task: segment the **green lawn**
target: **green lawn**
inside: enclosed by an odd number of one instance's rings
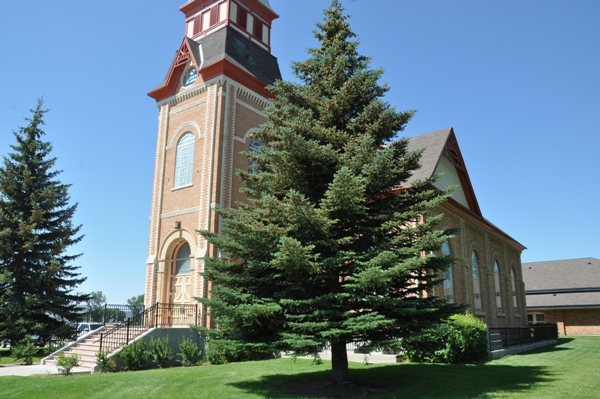
[[[592,398],[600,396],[600,337],[580,337],[576,338],[560,338],[558,346],[541,348],[533,351],[477,365],[401,364],[368,366],[352,363],[351,376],[359,381],[374,380],[392,382],[398,388],[394,393],[376,398],[447,398],[451,399],[466,398]],[[309,360],[276,359],[271,361],[253,362],[226,365],[131,372],[72,376],[0,377],[0,398],[212,398],[284,398],[289,397],[270,388],[280,381],[328,378],[330,365],[312,366]]]
[[[18,361],[9,355],[11,351],[7,348],[0,348],[0,367],[4,366],[8,364],[24,364],[22,358]],[[33,363],[40,363],[41,359],[45,357],[44,350],[40,350],[37,356],[33,356]],[[2,398],[2,392],[0,389],[0,398]]]

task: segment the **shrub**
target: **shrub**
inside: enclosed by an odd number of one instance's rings
[[[541,326],[549,326],[553,327],[554,332],[557,339],[559,336],[559,332],[558,325],[557,323],[547,322],[545,323],[538,323],[534,325],[534,327]]]
[[[144,341],[140,339],[123,348],[117,355],[123,360],[124,364],[124,370],[138,370],[143,367],[150,355],[147,349],[146,345]]]
[[[96,364],[98,365],[100,373],[101,372],[112,372],[116,370],[116,363],[114,359],[108,357],[108,352],[103,351],[99,351],[96,355]]]
[[[180,347],[180,352],[178,353],[181,357],[180,363],[185,367],[196,365],[201,359],[201,352],[196,344],[190,338],[186,338],[179,343]]]
[[[71,370],[75,367],[79,366],[79,362],[80,358],[77,354],[69,355],[65,355],[62,351],[58,356],[57,361],[58,371],[63,375],[67,376],[71,374]]]
[[[164,368],[167,364],[173,357],[172,351],[169,345],[169,341],[168,336],[163,338],[159,338],[155,340],[152,338],[150,342],[150,354],[156,364],[158,368]]]
[[[33,357],[38,353],[38,348],[34,344],[30,336],[27,336],[19,342],[16,346],[11,348],[12,357],[17,360],[23,359],[26,365],[31,365],[33,362]]]
[[[51,340],[47,342],[46,351],[46,355],[50,355],[56,351],[60,348],[62,348],[67,345],[66,344],[66,340],[61,338],[62,339],[55,340]]]
[[[247,343],[235,340],[216,339],[212,339],[208,342],[207,349],[207,358],[210,363],[215,364],[223,364],[231,362],[237,362],[255,360],[273,359],[275,350],[269,345],[262,343]]]
[[[464,363],[484,359],[487,355],[487,329],[484,323],[471,314],[453,315],[448,321],[430,329],[424,331],[420,334],[403,340],[402,346],[406,356],[410,361],[450,363]]]

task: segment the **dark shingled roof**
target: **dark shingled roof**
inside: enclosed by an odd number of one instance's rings
[[[417,136],[410,137],[407,148],[412,151],[422,149],[424,149],[421,158],[422,167],[414,172],[407,182],[408,185],[417,180],[424,180],[432,177],[435,173],[441,158],[443,157],[447,149],[447,145],[451,144],[456,138],[452,127]],[[455,143],[455,154],[460,160],[464,169],[463,172],[457,169],[457,173],[462,174],[461,187],[469,203],[469,210],[491,227],[520,246],[524,249],[526,248],[488,220],[482,215],[461,154],[457,143]]]
[[[409,184],[417,180],[424,180],[431,177],[435,172],[441,156],[442,156],[445,145],[452,130],[452,128],[448,128],[409,138],[408,149],[412,151],[425,148],[421,158],[422,167],[418,170],[413,172],[412,176],[408,181]]]
[[[237,32],[233,29],[229,27],[223,30],[226,34],[226,56],[228,60],[266,84],[273,84],[276,80],[281,79],[281,75],[276,57],[272,55]],[[209,39],[212,35],[206,38]]]
[[[522,263],[523,279],[525,283],[527,304],[528,309],[570,308],[600,307],[600,260],[595,258],[576,259],[540,262]]]
[[[230,27],[226,27],[209,35],[197,42],[190,38],[186,38],[196,62],[202,69],[214,64],[224,59],[256,78],[267,85],[273,84],[276,80],[281,79],[281,75],[277,60],[277,58]],[[153,91],[160,89],[166,86],[177,55],[176,54],[173,60],[164,79]]]

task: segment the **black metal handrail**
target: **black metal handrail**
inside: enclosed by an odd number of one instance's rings
[[[96,342],[100,343],[99,351],[104,352],[111,352],[129,343],[149,329],[155,327],[171,327],[174,325],[193,325],[198,324],[198,308],[196,304],[192,305],[178,304],[157,303],[137,315],[128,318],[125,322],[107,331],[100,334],[100,338]]]
[[[65,323],[65,324],[51,332],[49,337],[46,339],[47,345],[47,353],[50,354],[56,350],[62,347],[67,343],[75,341],[77,339],[78,331],[76,323]]]
[[[549,325],[544,326],[512,327],[489,328],[489,347],[490,351],[516,346],[520,346],[537,342],[553,340],[557,339],[557,331],[555,326]]]
[[[68,343],[76,340],[80,334],[89,330],[80,331],[79,326],[83,323],[100,323],[104,326],[111,323],[124,323],[126,319],[144,311],[144,305],[125,305],[106,304],[89,310],[78,315],[71,320],[67,320],[62,326],[50,332],[50,334],[45,340],[48,344],[48,353],[52,353],[56,350]]]

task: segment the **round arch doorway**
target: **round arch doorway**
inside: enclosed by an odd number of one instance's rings
[[[191,251],[190,245],[185,241],[184,241],[175,248],[173,260],[171,263],[171,301],[168,301],[175,304],[191,304],[193,300],[192,294]]]

